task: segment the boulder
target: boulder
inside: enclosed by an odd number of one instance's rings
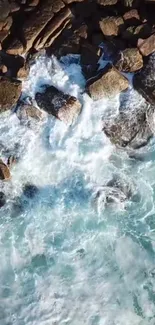
[[[0,180],[9,180],[11,177],[10,171],[8,167],[2,160],[1,158],[0,160]]]
[[[65,5],[64,4],[61,0],[46,0],[48,1],[43,1],[37,11],[35,11],[33,15],[29,15],[31,16],[24,22],[23,29],[24,41],[22,45],[18,39],[14,39],[10,44],[7,50],[7,53],[12,54],[21,54],[25,52],[28,52],[33,45],[33,44],[36,39],[53,17],[55,13],[59,12]]]
[[[135,46],[137,46],[137,42],[139,38],[146,38],[150,36],[152,31],[151,26],[150,26],[146,23],[142,24],[138,25],[140,26],[130,26],[125,30],[123,31],[122,36],[123,39],[128,41]]]
[[[136,25],[135,26],[140,24],[140,17],[137,9],[132,9],[126,12],[125,13],[123,16],[123,18],[125,22],[125,24],[131,26],[132,24],[132,26]]]
[[[122,18],[123,17],[118,17],[112,16],[110,17],[102,18],[99,23],[100,27],[100,28],[105,37],[115,36],[119,35],[119,34],[124,26],[124,22]]]
[[[140,70],[143,66],[143,58],[141,54],[139,52],[137,48],[128,48],[126,49],[120,53],[119,58],[115,64],[116,68],[120,71],[127,72],[134,72]]]
[[[154,134],[153,129],[150,125],[150,120],[153,119],[155,111],[153,105],[150,109],[150,105],[145,101],[137,96],[136,92],[132,92],[127,96],[131,95],[134,101],[130,101],[130,99],[124,100],[121,102],[119,112],[116,116],[112,116],[104,119],[103,124],[103,130],[110,139],[113,144],[118,145],[122,147],[126,147],[127,146],[132,148],[137,149],[147,144],[150,139]]]
[[[11,79],[4,77],[0,77],[0,112],[2,112],[11,109],[13,105],[15,105],[20,97],[21,91],[22,86],[20,81],[15,79]]]
[[[33,119],[37,121],[41,120],[42,118],[42,112],[37,108],[32,105],[24,103],[25,102],[21,102],[18,107],[16,111],[17,117],[22,121],[29,121],[29,119]]]
[[[51,45],[57,37],[61,34],[63,30],[66,26],[70,20],[72,16],[71,11],[69,8],[63,8],[60,13],[49,22],[47,28],[46,26],[43,35],[38,39],[36,43],[34,43],[34,47],[38,50],[44,48],[45,46],[47,47]]]
[[[32,184],[29,183],[25,184],[25,185],[23,189],[23,192],[24,196],[25,196],[30,199],[34,198],[38,192],[38,190],[37,186],[36,186]]]
[[[100,71],[97,75],[89,80],[88,81],[86,86],[87,90],[90,95],[94,100],[98,100],[104,97],[110,97],[119,93],[127,89],[129,85],[128,79],[121,74],[113,65],[109,64],[107,64],[105,68]]]
[[[46,86],[43,93],[37,93],[35,97],[37,103],[40,108],[44,110],[48,113],[51,114],[67,124],[71,125],[72,123],[79,114],[81,111],[81,105],[79,101],[74,97],[67,94],[65,94],[61,91],[57,89],[53,86]]]
[[[148,101],[153,105],[155,105],[155,53],[153,53],[149,58],[147,63],[144,65],[143,69],[134,75],[133,80],[133,85],[136,90]]]
[[[146,39],[139,39],[138,42],[137,46],[139,50],[143,56],[147,56],[153,53],[154,51],[155,53],[155,34],[152,35]]]

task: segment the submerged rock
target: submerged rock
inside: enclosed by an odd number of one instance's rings
[[[57,89],[53,86],[46,86],[44,92],[42,93],[37,93],[35,97],[37,103],[40,108],[51,114],[67,124],[71,125],[73,121],[74,121],[81,111],[81,105],[79,101],[74,97],[67,94],[65,94],[61,91]]]
[[[4,193],[0,191],[0,208],[1,208],[5,205],[6,201],[6,197]]]
[[[24,103],[25,102],[20,102],[19,106],[17,108],[16,112],[17,116],[20,120],[24,120],[27,121],[31,119],[33,119],[37,121],[38,121],[42,119],[42,113],[39,109],[32,105]]]
[[[0,180],[9,180],[11,177],[10,171],[8,167],[2,160],[1,158],[0,160]]]
[[[96,76],[88,80],[86,87],[92,99],[97,100],[101,99],[104,97],[110,97],[119,93],[127,89],[129,85],[129,83],[128,79],[121,74],[113,65],[109,64],[107,64],[105,68],[100,71],[99,72]]]
[[[134,75],[133,81],[133,85],[136,90],[148,101],[153,105],[155,104],[155,53],[154,53],[149,57],[148,61],[141,71]]]
[[[36,186],[32,184],[26,184],[23,189],[23,193],[26,197],[31,199],[32,197],[33,199],[38,192],[38,190],[37,186]]]
[[[98,202],[98,204],[102,203],[106,204],[121,203],[131,199],[134,200],[135,200],[136,197],[135,192],[135,186],[129,182],[129,180],[123,177],[120,177],[120,175],[114,175],[114,177],[109,181],[108,181],[106,185],[102,186],[101,186],[96,195],[96,199]]]
[[[0,112],[3,112],[7,110],[11,109],[12,106],[16,104],[20,96],[21,92],[22,85],[20,81],[15,79],[11,79],[3,77],[0,77]]]

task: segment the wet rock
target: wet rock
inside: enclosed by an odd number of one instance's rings
[[[100,71],[99,72],[97,76],[88,80],[86,87],[88,92],[92,98],[92,99],[96,100],[100,99],[104,97],[110,97],[119,93],[128,88],[129,84],[128,79],[123,76],[113,65],[109,64],[107,64],[105,68]]]
[[[102,205],[104,202],[104,205],[118,204],[126,201],[131,199],[132,200],[134,201],[136,196],[135,191],[135,186],[132,184],[131,184],[129,180],[116,174],[117,175],[114,175],[112,179],[105,184],[105,185],[100,187],[100,188],[96,194],[95,200],[97,201],[98,205]]]
[[[0,191],[0,208],[1,208],[5,205],[6,201],[6,197],[4,193]]]
[[[148,109],[150,109],[150,105],[146,102],[140,104],[137,100],[134,105],[129,104],[129,101],[125,102],[121,108],[120,106],[119,113],[115,117],[107,118],[109,119],[104,119],[103,124],[103,130],[110,139],[112,143],[119,146],[124,147],[128,146],[132,148],[137,149],[147,144],[153,135],[151,128],[148,123],[147,114]],[[150,112],[149,118],[153,118],[154,110],[153,106]]]
[[[37,121],[41,120],[42,118],[42,113],[39,109],[32,105],[28,104],[27,104],[24,102],[20,102],[18,107],[16,111],[17,116],[20,120],[24,120],[28,121],[29,119],[33,119]]]
[[[15,79],[11,79],[4,77],[0,77],[0,112],[3,112],[7,110],[11,109],[12,106],[16,104],[20,96],[21,92],[21,88],[22,86],[20,81]]]
[[[48,113],[51,114],[67,124],[71,125],[72,123],[77,117],[81,111],[81,105],[79,101],[74,97],[64,93],[52,86],[46,86],[44,92],[42,93],[37,93],[35,97],[37,103],[40,108],[44,110]]]
[[[110,37],[111,36],[117,36],[120,32],[124,26],[124,22],[122,18],[123,17],[108,17],[101,19],[99,23],[101,31],[103,32],[104,36]]]
[[[15,156],[11,155],[12,156],[9,156],[7,161],[7,165],[10,169],[15,163],[16,165],[17,160]]]
[[[143,66],[143,60],[142,56],[139,52],[137,48],[128,48],[126,49],[120,53],[119,58],[115,64],[116,68],[120,71],[127,72],[134,72],[140,70]]]
[[[9,180],[11,177],[10,171],[8,167],[2,160],[1,158],[0,160],[0,180]]]
[[[149,58],[147,63],[144,66],[142,70],[134,75],[133,81],[133,85],[136,90],[147,100],[153,105],[155,104],[155,53],[153,53]]]
[[[23,189],[23,193],[26,197],[30,199],[35,197],[38,192],[38,188],[36,186],[32,184],[26,184]]]
[[[29,69],[28,65],[24,64],[24,66],[20,68],[19,69],[17,73],[17,78],[22,79],[23,80],[27,78],[29,73]]]
[[[154,51],[155,53],[155,34],[151,35],[149,38],[145,39],[139,39],[138,42],[137,46],[139,50],[143,56],[147,56],[153,53]]]

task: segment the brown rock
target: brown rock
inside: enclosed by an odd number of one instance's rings
[[[37,93],[35,98],[37,103],[40,108],[51,114],[59,119],[69,125],[71,125],[73,122],[77,117],[81,111],[81,105],[79,101],[74,97],[67,94],[65,94],[54,87],[52,86],[48,86],[47,88],[46,86],[44,93]]]
[[[104,6],[114,5],[119,1],[117,0],[97,0],[97,3]]]
[[[0,21],[1,21],[5,20],[8,16],[10,12],[10,5],[8,0],[0,0]]]
[[[12,25],[13,21],[12,17],[10,16],[6,18],[3,24],[2,31],[9,31]]]
[[[17,100],[18,100],[21,93],[21,82],[15,79],[13,80],[4,77],[0,77],[0,112],[7,111],[5,110],[11,109],[12,106],[16,104]]]
[[[133,9],[131,10],[126,12],[123,16],[123,18],[126,24],[130,25],[128,26],[132,25],[136,25],[140,23],[140,17],[138,12],[137,9]]]
[[[98,100],[104,97],[110,97],[119,93],[122,91],[127,89],[129,85],[128,79],[123,76],[113,65],[109,64],[107,64],[105,68],[100,71],[96,77],[89,79],[86,86],[88,91],[93,100]]]
[[[137,46],[139,49],[139,50],[143,56],[147,56],[151,54],[155,51],[155,34],[152,35],[148,38],[144,40],[143,39],[139,39],[138,42]]]
[[[0,70],[4,75],[7,71],[7,67],[4,65],[0,65]]]
[[[25,102],[22,102],[17,109],[16,113],[18,118],[21,120],[26,120],[33,119],[38,121],[42,119],[42,112],[37,108],[32,105],[24,103]]]
[[[44,48],[44,47],[48,40],[51,46],[51,44],[52,44],[56,37],[56,36],[60,34],[64,28],[64,23],[67,19],[67,24],[70,19],[68,20],[69,16],[71,19],[71,12],[69,8],[65,8],[55,17],[54,17],[45,29],[43,35],[37,42],[34,46],[37,50]]]
[[[24,49],[23,44],[17,39],[15,38],[11,41],[13,42],[10,42],[8,47],[7,48],[6,53],[12,55],[21,55],[24,51]]]
[[[43,1],[41,6],[39,8],[34,14],[30,16],[30,18],[26,20],[23,26],[23,31],[25,40],[24,49],[23,48],[23,47],[19,41],[20,40],[14,40],[14,42],[12,43],[7,51],[7,53],[12,54],[21,54],[24,52],[28,52],[33,45],[34,41],[38,37],[40,33],[48,23],[53,17],[55,13],[59,12],[65,5],[64,4],[61,0],[46,0],[48,1]]]
[[[25,65],[19,69],[17,73],[17,78],[20,79],[26,79],[27,78],[29,73],[29,69],[28,66]]]
[[[104,36],[117,36],[124,25],[124,22],[122,18],[120,17],[105,17],[107,18],[103,18],[99,23],[102,33],[103,31]]]
[[[143,60],[142,56],[139,52],[137,48],[128,48],[121,52],[120,57],[117,61],[115,65],[116,67],[119,71],[128,72],[134,72],[140,70],[143,66]]]
[[[0,160],[0,180],[9,180],[11,177],[11,175],[8,167],[2,160],[1,158]]]

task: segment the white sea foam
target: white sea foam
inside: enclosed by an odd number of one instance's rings
[[[7,152],[17,153],[20,161],[13,167],[11,183],[0,184],[8,197],[7,205],[1,209],[0,230],[0,254],[1,258],[0,277],[0,325],[55,325],[59,324],[74,325],[154,325],[155,321],[154,276],[154,260],[155,256],[154,233],[154,145],[140,150],[139,154],[145,159],[143,161],[129,158],[128,153],[115,148],[106,137],[102,131],[102,118],[108,114],[114,115],[118,113],[119,103],[119,97],[94,103],[84,91],[85,82],[78,64],[78,59],[70,56],[58,63],[55,58],[49,59],[42,57],[32,66],[28,80],[23,83],[23,97],[28,96],[34,97],[36,92],[42,84],[46,83],[55,85],[60,89],[79,98],[83,105],[82,113],[72,127],[68,127],[54,118],[45,115],[44,120],[33,124],[29,127],[21,124],[15,114],[4,114],[0,116],[0,143],[2,143],[1,155],[4,161],[7,157]],[[125,178],[129,179],[139,196],[139,200],[115,205],[111,207],[101,205],[95,201],[94,194],[108,182],[116,173]],[[31,199],[24,198],[22,193],[23,187],[28,182],[40,187],[35,197]],[[138,96],[140,106],[142,100],[140,96],[132,90],[129,92],[131,100],[130,105],[136,105]]]

